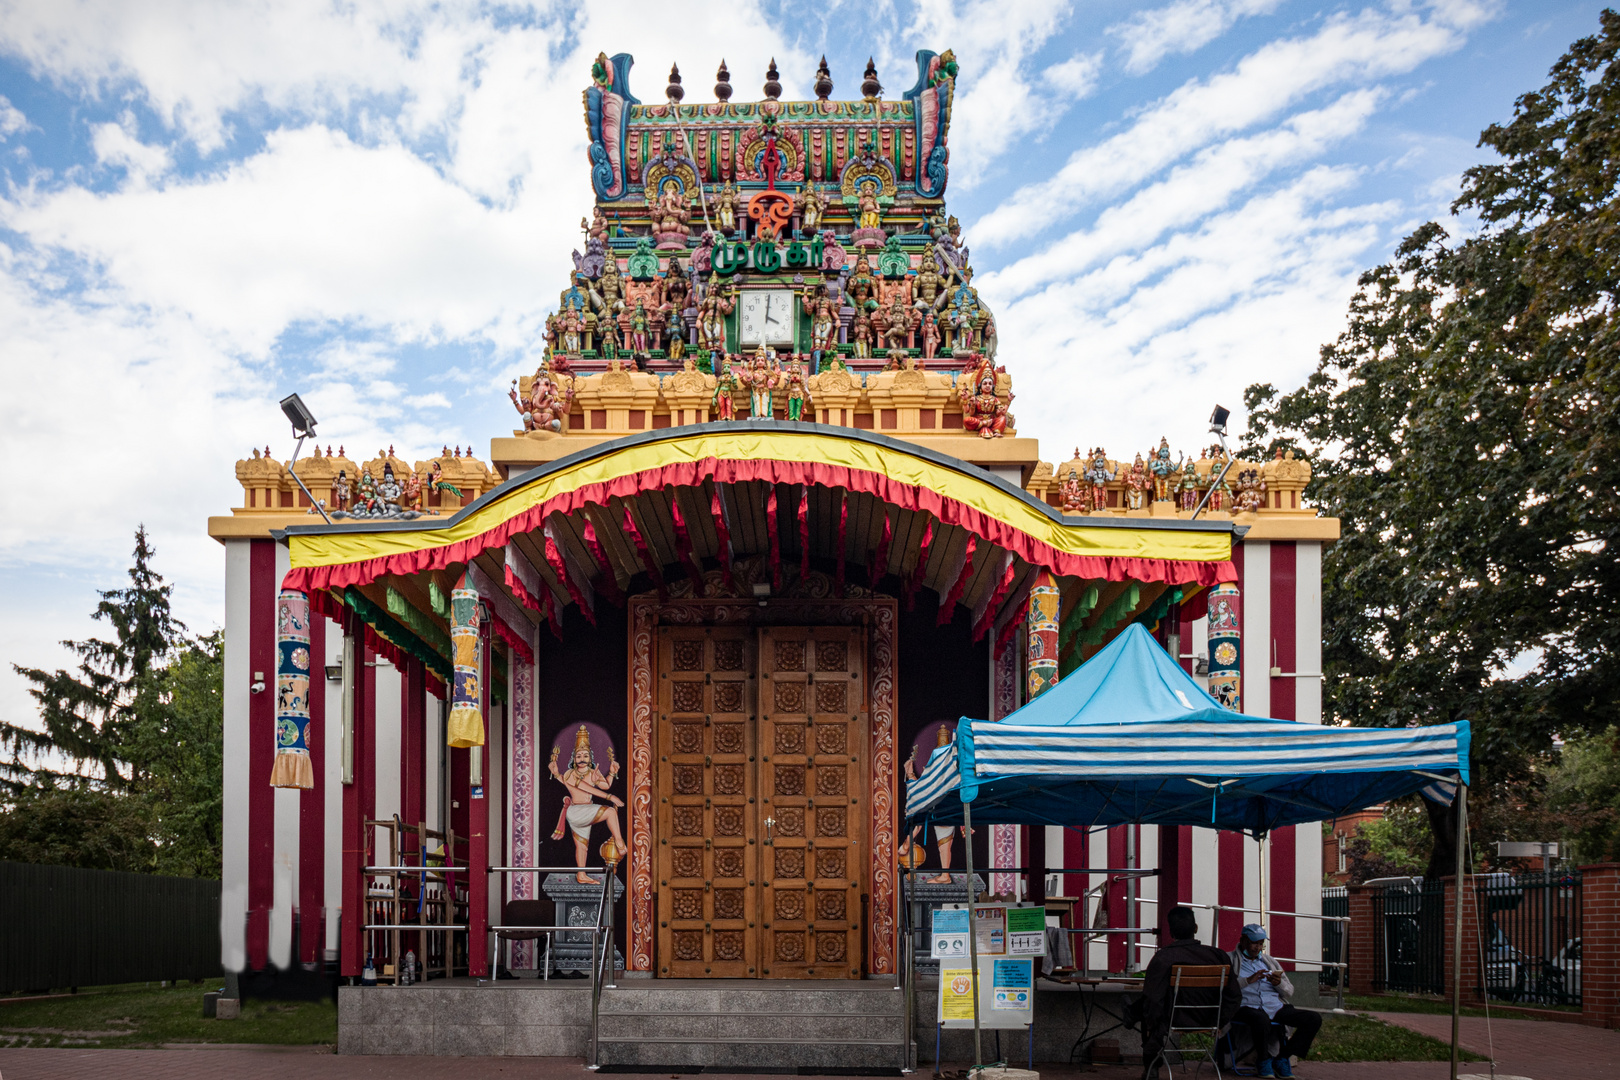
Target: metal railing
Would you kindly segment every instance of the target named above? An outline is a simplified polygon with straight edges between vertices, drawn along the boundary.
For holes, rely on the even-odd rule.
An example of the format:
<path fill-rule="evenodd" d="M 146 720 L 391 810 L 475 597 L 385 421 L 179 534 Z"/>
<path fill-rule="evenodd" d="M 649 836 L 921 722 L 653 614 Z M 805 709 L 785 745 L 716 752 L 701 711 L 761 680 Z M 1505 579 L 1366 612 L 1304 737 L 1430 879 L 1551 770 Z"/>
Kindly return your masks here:
<path fill-rule="evenodd" d="M 587 1069 L 596 1070 L 599 1066 L 599 1020 L 602 989 L 616 988 L 615 946 L 612 939 L 614 924 L 614 887 L 618 884 L 615 863 L 602 868 L 575 867 L 509 866 L 489 867 L 489 874 L 534 873 L 538 874 L 561 873 L 572 875 L 583 873 L 589 876 L 601 875 L 602 885 L 594 923 L 590 925 L 559 925 L 541 926 L 493 925 L 485 928 L 492 935 L 490 985 L 497 983 L 500 932 L 544 933 L 548 934 L 548 955 L 550 934 L 566 932 L 587 933 L 591 936 L 590 978 L 591 1008 Z M 606 949 L 599 948 L 605 939 Z"/>
<path fill-rule="evenodd" d="M 1500 1000 L 1537 1006 L 1578 1007 L 1582 1004 L 1581 957 L 1582 921 L 1582 877 L 1579 871 L 1511 874 L 1499 873 L 1476 875 L 1475 888 L 1481 925 L 1481 990 Z"/>
<path fill-rule="evenodd" d="M 1445 992 L 1445 895 L 1442 881 L 1413 880 L 1374 886 L 1371 891 L 1373 948 L 1373 969 L 1369 983 L 1374 992 L 1390 992 L 1441 994 Z"/>
<path fill-rule="evenodd" d="M 1343 886 L 1332 886 L 1321 889 L 1321 902 L 1323 915 L 1333 917 L 1322 927 L 1322 956 L 1325 963 L 1334 957 L 1343 962 L 1347 952 L 1347 927 L 1349 911 L 1348 890 Z M 1343 982 L 1339 969 L 1337 964 L 1323 969 L 1321 981 L 1325 985 L 1338 987 L 1342 1000 Z"/>
<path fill-rule="evenodd" d="M 1331 970 L 1335 976 L 1333 983 L 1337 989 L 1336 1009 L 1344 1009 L 1344 990 L 1348 968 L 1347 958 L 1348 934 L 1351 918 L 1346 914 L 1323 912 L 1319 914 L 1272 910 L 1260 911 L 1257 907 L 1191 903 L 1185 903 L 1180 906 L 1219 913 L 1225 911 L 1246 914 L 1253 913 L 1263 921 L 1269 917 L 1303 918 L 1324 923 L 1324 952 L 1321 960 L 1272 956 L 1276 960 L 1318 969 L 1325 973 Z M 1328 960 L 1328 927 L 1334 928 L 1337 960 Z"/>

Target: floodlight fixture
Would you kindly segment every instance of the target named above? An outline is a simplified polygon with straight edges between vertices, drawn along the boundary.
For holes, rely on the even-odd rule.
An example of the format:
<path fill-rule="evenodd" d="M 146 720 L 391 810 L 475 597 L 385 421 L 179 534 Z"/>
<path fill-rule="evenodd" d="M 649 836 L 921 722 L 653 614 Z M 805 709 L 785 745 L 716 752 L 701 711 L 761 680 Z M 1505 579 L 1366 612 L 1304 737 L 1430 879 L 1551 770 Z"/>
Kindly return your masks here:
<path fill-rule="evenodd" d="M 1210 432 L 1223 436 L 1227 433 L 1227 428 L 1230 411 L 1217 403 L 1210 417 Z"/>
<path fill-rule="evenodd" d="M 304 493 L 313 508 L 312 512 L 319 512 L 327 524 L 332 524 L 323 502 L 314 497 L 294 468 L 303 441 L 315 433 L 316 420 L 296 392 L 279 401 L 281 410 L 292 425 L 293 432 L 297 439 L 294 452 L 288 464 L 288 470 L 297 485 Z"/>
<path fill-rule="evenodd" d="M 1222 484 L 1233 463 L 1232 455 L 1226 442 L 1227 426 L 1231 411 L 1216 403 L 1211 415 L 1209 431 L 1217 436 L 1223 453 L 1223 464 L 1218 476 L 1212 473 L 1210 485 L 1192 513 L 1191 519 L 1196 520 L 1207 504 L 1213 494 Z"/>
<path fill-rule="evenodd" d="M 282 411 L 292 425 L 295 436 L 301 439 L 315 434 L 316 420 L 296 392 L 281 400 L 280 405 Z"/>

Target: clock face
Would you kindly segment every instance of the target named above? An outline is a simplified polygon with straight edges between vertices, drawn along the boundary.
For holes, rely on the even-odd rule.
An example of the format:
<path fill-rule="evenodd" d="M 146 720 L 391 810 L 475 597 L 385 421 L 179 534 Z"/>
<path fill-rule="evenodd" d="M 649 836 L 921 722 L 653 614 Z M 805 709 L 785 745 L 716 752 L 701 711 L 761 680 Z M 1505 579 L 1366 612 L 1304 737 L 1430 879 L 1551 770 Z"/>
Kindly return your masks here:
<path fill-rule="evenodd" d="M 794 341 L 794 317 L 793 294 L 786 290 L 756 290 L 743 292 L 739 299 L 739 327 L 741 343 L 745 345 L 792 345 Z"/>

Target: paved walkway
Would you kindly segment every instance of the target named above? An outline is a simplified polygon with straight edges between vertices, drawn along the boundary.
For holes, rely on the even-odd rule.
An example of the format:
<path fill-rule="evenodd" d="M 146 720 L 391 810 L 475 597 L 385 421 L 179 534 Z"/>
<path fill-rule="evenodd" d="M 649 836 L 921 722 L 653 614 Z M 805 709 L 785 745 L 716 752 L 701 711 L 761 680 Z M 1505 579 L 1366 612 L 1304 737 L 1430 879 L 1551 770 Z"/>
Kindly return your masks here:
<path fill-rule="evenodd" d="M 1489 1057 L 1494 1049 L 1497 1078 L 1505 1075 L 1527 1077 L 1533 1080 L 1609 1080 L 1620 1075 L 1620 1031 L 1601 1029 L 1579 1024 L 1516 1018 L 1491 1018 L 1488 1031 L 1486 1018 L 1462 1017 L 1459 1041 L 1464 1048 Z M 1451 1017 L 1443 1015 L 1403 1013 L 1374 1013 L 1377 1018 L 1450 1043 Z M 1491 1071 L 1488 1061 L 1462 1065 L 1469 1072 L 1489 1076 Z"/>
<path fill-rule="evenodd" d="M 390 1080 L 482 1080 L 492 1077 L 532 1080 L 587 1080 L 590 1076 L 578 1058 L 442 1057 L 345 1057 L 305 1049 L 245 1047 L 200 1047 L 156 1050 L 80 1049 L 0 1049 L 0 1080 L 74 1080 L 90 1076 L 112 1076 L 124 1080 L 345 1080 L 373 1077 Z M 1620 1032 L 1564 1023 L 1521 1019 L 1492 1020 L 1498 1080 L 1516 1076 L 1533 1080 L 1609 1080 L 1620 1075 Z M 1447 1062 L 1331 1063 L 1308 1061 L 1296 1067 L 1298 1080 L 1448 1080 Z M 1139 1080 L 1140 1066 L 1096 1066 L 1089 1069 L 1041 1065 L 1044 1080 Z M 1437 1038 L 1450 1040 L 1449 1016 L 1380 1012 L 1379 1018 Z M 1468 1049 L 1486 1055 L 1491 1049 L 1484 1018 L 1463 1018 L 1462 1043 Z M 1490 1078 L 1489 1063 L 1464 1063 L 1465 1073 Z M 679 1074 L 644 1074 L 650 1080 Z M 770 1077 L 750 1075 L 747 1080 L 775 1080 Z"/>

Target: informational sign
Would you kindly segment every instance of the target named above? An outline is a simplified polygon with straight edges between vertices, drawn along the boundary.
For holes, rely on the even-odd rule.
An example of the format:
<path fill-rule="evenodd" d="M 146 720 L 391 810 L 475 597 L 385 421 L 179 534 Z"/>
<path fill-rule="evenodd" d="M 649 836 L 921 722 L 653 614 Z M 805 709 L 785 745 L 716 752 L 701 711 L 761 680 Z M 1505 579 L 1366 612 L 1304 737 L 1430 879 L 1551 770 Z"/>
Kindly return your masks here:
<path fill-rule="evenodd" d="M 1002 906 L 985 906 L 974 909 L 974 918 L 977 937 L 976 949 L 980 956 L 998 956 L 1006 954 L 1006 908 Z"/>
<path fill-rule="evenodd" d="M 1033 961 L 1029 959 L 996 959 L 993 963 L 992 994 L 992 1009 L 999 1011 L 1027 1010 L 1032 1008 L 1033 980 Z"/>
<path fill-rule="evenodd" d="M 940 909 L 933 912 L 931 957 L 944 960 L 965 959 L 969 956 L 968 933 L 969 925 L 967 909 L 946 910 Z"/>
<path fill-rule="evenodd" d="M 1024 908 L 1010 908 L 1006 910 L 1007 954 L 1013 956 L 1045 956 L 1045 923 L 1046 913 L 1044 907 L 1028 907 Z"/>
<path fill-rule="evenodd" d="M 976 991 L 976 981 L 970 968 L 942 969 L 940 975 L 940 997 L 941 1019 L 946 1020 L 965 1020 L 971 1022 L 973 1018 L 973 998 Z"/>

